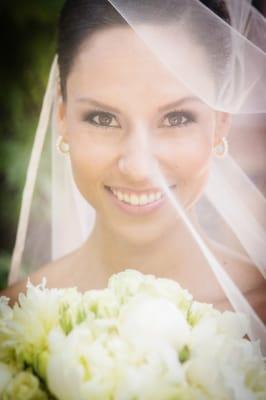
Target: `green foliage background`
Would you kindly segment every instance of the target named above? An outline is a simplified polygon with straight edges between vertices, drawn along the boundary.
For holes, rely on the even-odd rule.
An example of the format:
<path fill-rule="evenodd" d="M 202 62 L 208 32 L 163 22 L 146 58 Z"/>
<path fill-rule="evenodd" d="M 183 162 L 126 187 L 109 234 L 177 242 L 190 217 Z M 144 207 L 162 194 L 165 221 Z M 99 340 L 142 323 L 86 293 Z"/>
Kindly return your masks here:
<path fill-rule="evenodd" d="M 0 70 L 1 83 L 0 98 L 0 182 L 1 187 L 0 206 L 0 288 L 5 287 L 11 254 L 14 244 L 23 186 L 30 153 L 49 71 L 56 47 L 56 22 L 64 0 L 2 0 L 0 5 L 2 52 Z"/>

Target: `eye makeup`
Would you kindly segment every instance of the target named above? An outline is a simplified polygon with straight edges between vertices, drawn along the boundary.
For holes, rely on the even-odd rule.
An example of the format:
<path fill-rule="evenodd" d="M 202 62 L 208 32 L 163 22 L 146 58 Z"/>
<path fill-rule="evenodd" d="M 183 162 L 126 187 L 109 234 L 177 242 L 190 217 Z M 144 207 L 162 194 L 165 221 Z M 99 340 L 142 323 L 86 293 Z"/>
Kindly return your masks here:
<path fill-rule="evenodd" d="M 115 115 L 109 112 L 104 111 L 100 110 L 93 110 L 91 111 L 85 112 L 82 116 L 82 121 L 87 122 L 97 127 L 106 128 L 120 128 L 120 125 Z"/>
<path fill-rule="evenodd" d="M 196 113 L 192 111 L 188 110 L 183 110 L 177 109 L 171 111 L 164 115 L 161 119 L 159 123 L 159 128 L 180 128 L 188 126 L 190 124 L 197 122 L 198 117 Z M 82 121 L 90 124 L 96 127 L 101 128 L 122 128 L 118 120 L 117 116 L 109 112 L 97 109 L 96 109 L 82 113 Z"/>
<path fill-rule="evenodd" d="M 173 110 L 166 114 L 162 119 L 160 123 L 160 127 L 175 128 L 180 127 L 184 127 L 188 125 L 197 121 L 197 117 L 195 113 L 191 111 L 186 110 L 182 110 L 178 109 L 180 110 Z"/>

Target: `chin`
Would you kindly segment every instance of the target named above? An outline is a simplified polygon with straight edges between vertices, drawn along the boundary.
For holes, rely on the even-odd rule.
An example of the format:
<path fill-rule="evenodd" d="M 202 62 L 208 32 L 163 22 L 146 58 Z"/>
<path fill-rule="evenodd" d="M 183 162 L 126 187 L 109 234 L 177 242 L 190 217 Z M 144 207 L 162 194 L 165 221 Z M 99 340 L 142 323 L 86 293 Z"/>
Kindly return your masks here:
<path fill-rule="evenodd" d="M 163 239 L 174 230 L 178 222 L 179 217 L 174 209 L 170 206 L 171 208 L 167 214 L 154 216 L 148 219 L 144 218 L 132 219 L 132 221 L 127 221 L 123 220 L 115 219 L 111 222 L 111 218 L 106 219 L 106 216 L 104 221 L 108 221 L 108 226 L 105 225 L 108 230 L 109 230 L 110 236 L 134 246 L 140 247 L 149 245 Z"/>

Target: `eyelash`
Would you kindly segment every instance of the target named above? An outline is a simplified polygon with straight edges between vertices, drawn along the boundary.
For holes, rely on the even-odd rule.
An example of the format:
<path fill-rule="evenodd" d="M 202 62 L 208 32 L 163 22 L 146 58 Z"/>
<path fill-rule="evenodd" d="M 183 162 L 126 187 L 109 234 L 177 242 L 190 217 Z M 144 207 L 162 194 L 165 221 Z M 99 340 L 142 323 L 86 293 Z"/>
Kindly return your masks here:
<path fill-rule="evenodd" d="M 105 128 L 119 128 L 120 126 L 115 116 L 112 114 L 111 113 L 102 111 L 95 110 L 85 114 L 83 118 L 84 121 L 89 123 L 97 127 Z M 113 119 L 115 119 L 117 123 L 117 125 L 106 125 L 95 122 L 94 119 L 96 117 L 100 117 L 98 116 L 108 117 L 112 120 Z"/>
<path fill-rule="evenodd" d="M 173 110 L 165 115 L 162 120 L 163 122 L 166 118 L 170 118 L 170 116 L 182 118 L 182 117 L 186 119 L 186 121 L 182 123 L 180 123 L 176 125 L 161 125 L 161 127 L 173 128 L 178 127 L 186 126 L 190 124 L 191 123 L 196 122 L 196 116 L 193 112 L 184 110 Z"/>
<path fill-rule="evenodd" d="M 196 122 L 196 117 L 194 113 L 190 111 L 182 110 L 173 110 L 164 116 L 160 125 L 161 128 L 170 128 L 183 127 L 188 125 L 194 122 Z M 104 129 L 111 128 L 121 128 L 121 127 L 116 117 L 111 113 L 97 110 L 94 110 L 84 115 L 83 120 L 97 127 L 106 128 Z M 113 119 L 116 120 L 117 125 L 113 125 L 103 124 L 95 122 L 94 118 L 97 117 L 101 117 L 101 116 L 106 118 L 106 117 L 110 119 L 112 121 Z M 166 119 L 171 117 L 180 118 L 184 118 L 187 120 L 184 122 L 182 122 L 175 125 L 175 124 L 164 125 L 163 122 Z"/>

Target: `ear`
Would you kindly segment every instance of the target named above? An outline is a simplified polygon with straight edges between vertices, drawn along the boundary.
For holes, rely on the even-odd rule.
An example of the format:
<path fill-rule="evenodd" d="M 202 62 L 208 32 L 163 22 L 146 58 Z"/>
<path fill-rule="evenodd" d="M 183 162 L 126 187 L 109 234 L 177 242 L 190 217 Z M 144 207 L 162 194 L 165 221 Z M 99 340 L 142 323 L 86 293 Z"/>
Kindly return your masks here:
<path fill-rule="evenodd" d="M 231 114 L 225 112 L 217 111 L 216 114 L 216 125 L 215 129 L 214 146 L 216 146 L 221 142 L 223 138 L 227 136 L 230 130 L 232 119 Z"/>
<path fill-rule="evenodd" d="M 67 127 L 66 120 L 66 103 L 62 95 L 60 86 L 58 85 L 57 91 L 57 95 L 56 114 L 56 121 L 58 129 L 58 134 L 62 136 L 63 136 L 65 142 L 67 142 L 67 132 L 66 125 Z"/>

